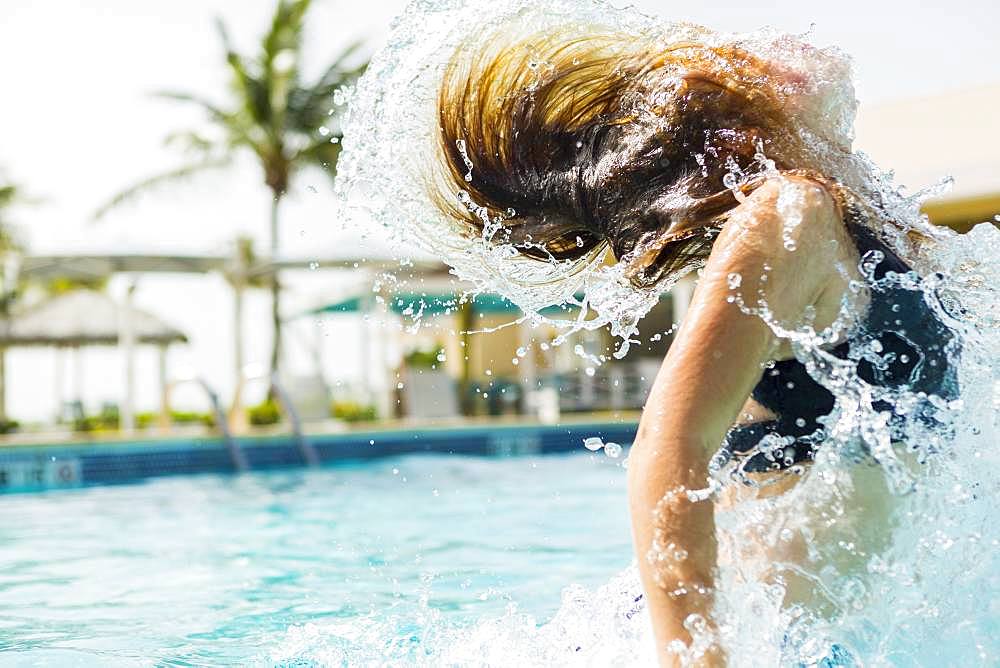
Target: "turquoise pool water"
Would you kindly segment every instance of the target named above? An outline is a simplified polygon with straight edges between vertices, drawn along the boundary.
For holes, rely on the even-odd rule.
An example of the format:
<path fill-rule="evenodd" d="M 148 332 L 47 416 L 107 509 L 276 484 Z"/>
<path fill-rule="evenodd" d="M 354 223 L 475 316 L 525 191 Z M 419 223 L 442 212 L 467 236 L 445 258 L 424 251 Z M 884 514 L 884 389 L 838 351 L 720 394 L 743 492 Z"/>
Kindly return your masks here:
<path fill-rule="evenodd" d="M 362 657 L 419 656 L 431 630 L 468 628 L 518 612 L 545 622 L 561 607 L 563 589 L 572 583 L 596 588 L 629 564 L 631 557 L 621 462 L 597 452 L 540 457 L 491 458 L 413 456 L 324 469 L 226 476 L 207 475 L 158 479 L 143 484 L 0 496 L 0 663 L 8 665 L 96 666 L 253 664 L 260 665 L 340 665 Z"/>

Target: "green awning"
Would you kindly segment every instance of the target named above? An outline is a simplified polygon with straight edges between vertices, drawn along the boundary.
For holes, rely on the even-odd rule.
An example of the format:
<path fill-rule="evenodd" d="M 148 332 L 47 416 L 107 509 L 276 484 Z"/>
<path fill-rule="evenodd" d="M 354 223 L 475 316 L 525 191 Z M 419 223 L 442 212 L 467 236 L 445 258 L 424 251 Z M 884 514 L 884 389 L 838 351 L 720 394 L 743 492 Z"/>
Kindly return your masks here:
<path fill-rule="evenodd" d="M 420 313 L 424 316 L 432 316 L 455 313 L 459 307 L 459 298 L 453 294 L 398 293 L 386 298 L 388 308 L 397 315 L 410 316 Z M 496 293 L 479 293 L 473 300 L 474 312 L 487 315 L 520 314 L 521 310 L 512 302 Z M 363 297 L 359 296 L 332 303 L 311 311 L 312 314 L 333 313 L 356 313 L 368 310 L 371 306 L 371 300 L 366 304 Z M 556 317 L 574 313 L 578 308 L 576 304 L 566 303 L 545 308 L 540 311 L 545 316 Z M 576 295 L 581 301 L 584 295 Z"/>
<path fill-rule="evenodd" d="M 459 298 L 453 294 L 399 293 L 386 298 L 387 307 L 394 313 L 406 316 L 421 313 L 425 316 L 453 313 L 459 308 Z M 493 314 L 519 313 L 520 309 L 514 304 L 499 295 L 487 293 L 477 295 L 473 301 L 473 307 L 476 313 Z M 332 313 L 355 313 L 362 312 L 370 308 L 371 302 L 365 304 L 363 298 L 358 296 L 329 304 L 313 310 L 311 314 Z"/>
<path fill-rule="evenodd" d="M 310 312 L 311 314 L 332 313 L 356 313 L 362 311 L 362 301 L 360 297 L 354 297 L 338 302 L 332 303 L 316 309 Z"/>

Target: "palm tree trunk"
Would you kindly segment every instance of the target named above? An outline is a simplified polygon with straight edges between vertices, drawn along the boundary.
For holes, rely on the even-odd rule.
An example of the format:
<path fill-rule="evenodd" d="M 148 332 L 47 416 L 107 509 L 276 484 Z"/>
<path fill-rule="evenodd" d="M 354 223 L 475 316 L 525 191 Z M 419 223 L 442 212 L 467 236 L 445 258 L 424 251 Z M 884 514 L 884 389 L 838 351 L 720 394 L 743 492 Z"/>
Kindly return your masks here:
<path fill-rule="evenodd" d="M 246 418 L 243 408 L 243 394 L 245 382 L 244 373 L 245 360 L 244 351 L 243 300 L 245 284 L 245 268 L 239 267 L 240 275 L 236 276 L 233 282 L 234 308 L 233 314 L 234 324 L 234 350 L 235 386 L 229 414 L 229 423 L 232 433 L 240 433 L 246 429 Z"/>
<path fill-rule="evenodd" d="M 270 370 L 272 377 L 280 372 L 281 341 L 280 292 L 281 288 L 277 269 L 272 264 L 271 283 L 273 337 Z M 270 220 L 270 232 L 271 260 L 273 264 L 277 259 L 279 248 L 279 205 L 283 193 L 275 192 L 272 200 Z"/>

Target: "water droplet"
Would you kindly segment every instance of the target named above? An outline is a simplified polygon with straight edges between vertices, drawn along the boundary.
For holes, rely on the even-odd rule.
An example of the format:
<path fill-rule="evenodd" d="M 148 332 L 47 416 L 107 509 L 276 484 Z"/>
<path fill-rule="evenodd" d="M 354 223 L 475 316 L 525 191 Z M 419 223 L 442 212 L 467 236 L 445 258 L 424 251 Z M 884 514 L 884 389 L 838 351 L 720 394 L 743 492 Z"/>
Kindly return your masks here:
<path fill-rule="evenodd" d="M 589 367 L 585 368 L 585 374 L 589 377 L 594 377 L 596 372 L 594 368 L 592 367 Z"/>
<path fill-rule="evenodd" d="M 472 173 L 473 171 L 473 163 L 468 155 L 466 142 L 462 138 L 455 141 L 456 147 L 459 151 L 465 165 L 468 170 L 464 177 L 465 182 L 471 182 L 473 177 Z M 467 192 L 466 195 L 468 197 Z"/>
<path fill-rule="evenodd" d="M 439 352 L 436 358 L 438 362 L 445 362 L 446 360 L 446 356 L 444 352 L 442 351 L 443 352 Z"/>
<path fill-rule="evenodd" d="M 618 458 L 621 454 L 622 450 L 622 446 L 613 442 L 609 442 L 604 445 L 604 451 L 607 456 L 613 458 Z"/>
<path fill-rule="evenodd" d="M 310 270 L 315 270 L 319 268 L 320 264 L 315 261 L 311 261 L 308 266 Z"/>
<path fill-rule="evenodd" d="M 326 127 L 325 126 L 321 126 L 318 130 L 319 134 L 325 137 L 329 135 L 330 134 L 330 130 Z"/>
<path fill-rule="evenodd" d="M 728 274 L 727 281 L 728 287 L 731 289 L 735 289 L 739 288 L 742 282 L 742 278 L 741 274 L 735 272 Z"/>
<path fill-rule="evenodd" d="M 588 437 L 583 440 L 584 446 L 589 450 L 595 452 L 602 449 L 604 445 L 602 438 L 598 437 Z"/>

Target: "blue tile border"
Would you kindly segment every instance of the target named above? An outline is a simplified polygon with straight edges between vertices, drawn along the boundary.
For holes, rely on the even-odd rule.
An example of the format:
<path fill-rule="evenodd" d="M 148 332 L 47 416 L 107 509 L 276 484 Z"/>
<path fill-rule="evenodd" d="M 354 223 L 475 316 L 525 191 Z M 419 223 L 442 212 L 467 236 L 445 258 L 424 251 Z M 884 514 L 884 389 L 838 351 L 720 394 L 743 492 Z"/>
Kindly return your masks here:
<path fill-rule="evenodd" d="M 118 442 L 93 442 L 53 445 L 12 446 L 0 448 L 0 493 L 30 491 L 131 482 L 159 476 L 205 473 L 235 473 L 231 456 L 221 438 L 193 438 Z M 595 436 L 625 445 L 633 441 L 637 424 L 630 422 L 587 422 L 550 425 L 480 425 L 307 435 L 323 464 L 373 459 L 413 453 L 431 453 L 476 456 L 511 456 L 568 452 L 581 449 L 583 438 Z M 304 466 L 303 458 L 296 440 L 290 435 L 237 438 L 252 471 Z"/>

